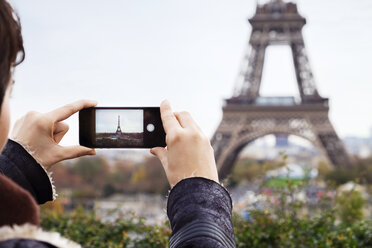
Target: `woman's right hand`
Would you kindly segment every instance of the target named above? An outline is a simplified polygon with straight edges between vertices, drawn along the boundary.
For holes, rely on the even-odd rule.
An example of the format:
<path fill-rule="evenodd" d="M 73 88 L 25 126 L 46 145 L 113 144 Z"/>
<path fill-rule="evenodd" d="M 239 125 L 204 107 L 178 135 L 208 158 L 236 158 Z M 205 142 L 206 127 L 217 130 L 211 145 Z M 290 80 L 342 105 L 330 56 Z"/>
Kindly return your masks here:
<path fill-rule="evenodd" d="M 219 182 L 217 170 L 214 156 L 214 152 L 209 140 L 194 121 L 188 112 L 173 113 L 169 102 L 166 100 L 161 103 L 160 108 L 162 121 L 166 134 L 166 140 L 167 148 L 157 147 L 150 150 L 152 154 L 156 155 L 161 162 L 163 166 L 167 176 L 169 184 L 173 187 L 180 181 L 183 179 L 193 177 L 202 177 Z"/>
<path fill-rule="evenodd" d="M 81 100 L 56 109 L 48 113 L 29 112 L 15 123 L 12 134 L 12 139 L 24 147 L 33 157 L 41 165 L 48 171 L 57 162 L 67 159 L 75 158 L 86 155 L 95 155 L 95 150 L 90 148 L 84 147 L 79 145 L 73 146 L 63 146 L 59 145 L 60 142 L 69 129 L 68 125 L 63 121 L 75 113 L 85 108 L 93 107 L 97 104 L 95 101 Z"/>

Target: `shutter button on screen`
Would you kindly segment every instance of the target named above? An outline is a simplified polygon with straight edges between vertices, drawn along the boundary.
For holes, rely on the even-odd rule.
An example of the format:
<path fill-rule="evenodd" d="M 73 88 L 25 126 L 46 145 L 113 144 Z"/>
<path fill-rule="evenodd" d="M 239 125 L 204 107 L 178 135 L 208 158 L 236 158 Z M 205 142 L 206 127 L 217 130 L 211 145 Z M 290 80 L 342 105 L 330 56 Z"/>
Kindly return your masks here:
<path fill-rule="evenodd" d="M 155 130 L 155 126 L 152 124 L 148 124 L 146 128 L 148 132 L 153 132 Z"/>

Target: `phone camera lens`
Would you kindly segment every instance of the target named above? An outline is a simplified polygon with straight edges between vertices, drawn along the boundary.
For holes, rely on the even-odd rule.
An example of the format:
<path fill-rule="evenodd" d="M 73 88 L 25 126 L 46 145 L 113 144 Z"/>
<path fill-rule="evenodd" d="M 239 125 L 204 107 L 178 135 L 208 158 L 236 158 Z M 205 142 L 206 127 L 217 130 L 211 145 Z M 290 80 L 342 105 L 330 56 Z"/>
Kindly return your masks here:
<path fill-rule="evenodd" d="M 152 124 L 148 124 L 146 128 L 148 132 L 153 132 L 155 130 L 155 126 Z"/>

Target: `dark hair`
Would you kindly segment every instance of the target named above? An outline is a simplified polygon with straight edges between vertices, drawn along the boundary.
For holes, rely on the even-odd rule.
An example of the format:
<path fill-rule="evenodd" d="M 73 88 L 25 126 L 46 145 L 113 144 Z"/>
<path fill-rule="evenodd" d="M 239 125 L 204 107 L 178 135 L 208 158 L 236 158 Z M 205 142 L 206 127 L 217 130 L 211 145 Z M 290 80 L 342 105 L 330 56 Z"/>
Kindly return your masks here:
<path fill-rule="evenodd" d="M 25 56 L 23 44 L 23 40 L 21 32 L 21 26 L 20 21 L 18 15 L 14 11 L 10 4 L 5 0 L 0 0 L 0 110 L 6 90 L 8 86 L 11 76 L 11 69 L 19 64 L 23 61 Z"/>

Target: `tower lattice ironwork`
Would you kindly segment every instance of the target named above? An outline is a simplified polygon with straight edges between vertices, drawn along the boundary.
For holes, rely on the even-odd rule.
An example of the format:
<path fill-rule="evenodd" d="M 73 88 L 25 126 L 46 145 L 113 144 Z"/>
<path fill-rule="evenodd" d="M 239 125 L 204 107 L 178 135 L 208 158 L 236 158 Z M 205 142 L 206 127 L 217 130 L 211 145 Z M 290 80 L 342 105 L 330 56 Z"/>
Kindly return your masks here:
<path fill-rule="evenodd" d="M 117 135 L 121 135 L 122 133 L 120 125 L 120 115 L 118 115 L 118 124 L 116 132 Z"/>
<path fill-rule="evenodd" d="M 226 100 L 223 109 L 223 118 L 211 141 L 214 149 L 217 165 L 221 179 L 229 174 L 240 151 L 248 144 L 258 138 L 270 134 L 292 134 L 307 139 L 324 152 L 330 163 L 336 166 L 349 166 L 351 162 L 343 144 L 336 133 L 328 117 L 329 108 L 328 99 L 320 96 L 317 90 L 306 52 L 301 28 L 306 24 L 306 19 L 299 14 L 296 4 L 279 0 L 272 0 L 265 4 L 257 6 L 255 15 L 249 21 L 252 27 L 248 52 L 244 59 L 245 63 L 232 97 Z M 260 97 L 259 92 L 261 81 L 266 47 L 277 44 L 290 45 L 294 63 L 297 82 L 301 100 L 296 102 L 295 97 Z"/>

